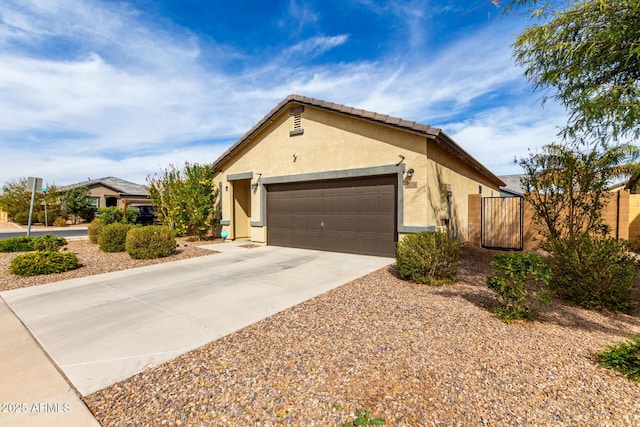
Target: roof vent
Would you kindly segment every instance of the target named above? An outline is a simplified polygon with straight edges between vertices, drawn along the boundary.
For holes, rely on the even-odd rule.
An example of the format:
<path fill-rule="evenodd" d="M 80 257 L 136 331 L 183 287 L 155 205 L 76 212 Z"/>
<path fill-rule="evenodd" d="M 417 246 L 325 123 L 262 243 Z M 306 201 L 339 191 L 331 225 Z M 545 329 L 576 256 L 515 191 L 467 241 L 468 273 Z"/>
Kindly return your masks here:
<path fill-rule="evenodd" d="M 301 120 L 301 114 L 304 110 L 304 106 L 300 106 L 296 107 L 292 107 L 290 111 L 290 115 L 293 116 L 293 130 L 289 132 L 291 137 L 292 136 L 303 134 L 304 131 L 302 127 Z"/>

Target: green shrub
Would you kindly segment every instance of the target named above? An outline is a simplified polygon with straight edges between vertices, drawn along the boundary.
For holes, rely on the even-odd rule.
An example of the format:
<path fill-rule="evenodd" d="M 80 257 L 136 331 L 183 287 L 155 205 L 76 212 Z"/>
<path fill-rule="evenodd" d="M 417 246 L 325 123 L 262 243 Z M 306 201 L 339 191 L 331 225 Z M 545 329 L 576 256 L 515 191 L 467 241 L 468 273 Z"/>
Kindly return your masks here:
<path fill-rule="evenodd" d="M 28 252 L 33 250 L 31 243 L 33 239 L 32 237 L 20 236 L 0 240 L 0 252 Z"/>
<path fill-rule="evenodd" d="M 95 218 L 96 212 L 96 208 L 89 206 L 79 211 L 78 214 L 79 217 L 86 221 L 91 221 Z"/>
<path fill-rule="evenodd" d="M 98 209 L 97 214 L 97 219 L 100 221 L 101 225 L 106 225 L 114 223 L 127 223 L 131 224 L 135 223 L 138 217 L 138 210 L 134 208 L 127 208 L 126 215 L 125 219 L 124 212 L 124 208 L 116 207 L 104 207 Z"/>
<path fill-rule="evenodd" d="M 14 221 L 18 224 L 23 225 L 28 225 L 29 213 L 30 212 L 18 212 L 14 217 Z"/>
<path fill-rule="evenodd" d="M 538 255 L 531 253 L 511 253 L 496 255 L 491 263 L 497 275 L 486 278 L 486 285 L 498 294 L 498 306 L 495 310 L 496 316 L 505 322 L 509 322 L 519 319 L 535 319 L 538 314 L 539 308 L 549 304 L 551 295 L 548 287 L 551 275 L 551 271 L 546 261 Z"/>
<path fill-rule="evenodd" d="M 63 215 L 62 217 L 58 217 L 54 220 L 53 225 L 53 226 L 58 227 L 63 227 L 67 226 L 67 220 Z"/>
<path fill-rule="evenodd" d="M 101 223 L 99 219 L 96 218 L 87 226 L 88 236 L 89 241 L 94 244 L 98 244 L 98 238 L 100 231 L 101 227 Z"/>
<path fill-rule="evenodd" d="M 631 341 L 608 346 L 605 351 L 601 352 L 596 355 L 601 366 L 611 368 L 620 371 L 633 381 L 640 382 L 640 337 L 631 337 Z"/>
<path fill-rule="evenodd" d="M 552 288 L 558 296 L 568 301 L 588 309 L 605 309 L 617 311 L 629 311 L 633 306 L 632 294 L 636 285 L 637 271 L 636 261 L 630 253 L 628 243 L 611 238 L 597 238 L 588 236 L 580 239 L 560 239 L 546 244 L 552 253 L 550 263 L 552 270 Z"/>
<path fill-rule="evenodd" d="M 135 227 L 128 232 L 126 239 L 125 247 L 128 254 L 135 259 L 150 259 L 168 256 L 174 253 L 176 245 L 174 234 L 170 227 L 166 226 L 153 226 Z"/>
<path fill-rule="evenodd" d="M 79 263 L 78 257 L 73 252 L 63 252 L 37 251 L 16 256 L 9 264 L 9 273 L 21 276 L 31 276 L 64 272 L 77 268 Z"/>
<path fill-rule="evenodd" d="M 46 219 L 44 211 L 38 212 L 37 217 L 38 222 L 45 225 L 50 226 L 54 225 L 54 221 L 59 217 L 63 217 L 67 216 L 62 211 L 53 209 L 55 210 L 48 210 L 46 214 Z"/>
<path fill-rule="evenodd" d="M 405 236 L 396 246 L 396 261 L 398 273 L 402 278 L 409 279 L 415 282 L 431 285 L 440 285 L 453 282 L 457 279 L 459 268 L 458 264 L 460 247 L 458 242 L 444 233 L 423 232 Z"/>
<path fill-rule="evenodd" d="M 58 251 L 62 247 L 66 245 L 67 243 L 66 239 L 50 234 L 45 234 L 45 235 L 33 238 L 31 245 L 35 251 Z"/>
<path fill-rule="evenodd" d="M 40 223 L 44 225 L 51 225 L 53 221 L 53 219 L 51 219 L 56 217 L 51 217 L 51 212 L 47 212 L 47 217 L 46 219 L 50 222 L 46 224 L 45 223 L 45 213 L 46 212 L 42 211 L 37 213 L 34 212 L 33 217 L 34 215 L 34 222 L 36 222 Z"/>
<path fill-rule="evenodd" d="M 98 238 L 98 244 L 100 249 L 104 252 L 121 252 L 125 251 L 125 245 L 127 233 L 131 229 L 131 225 L 120 223 L 114 223 L 102 226 Z"/>

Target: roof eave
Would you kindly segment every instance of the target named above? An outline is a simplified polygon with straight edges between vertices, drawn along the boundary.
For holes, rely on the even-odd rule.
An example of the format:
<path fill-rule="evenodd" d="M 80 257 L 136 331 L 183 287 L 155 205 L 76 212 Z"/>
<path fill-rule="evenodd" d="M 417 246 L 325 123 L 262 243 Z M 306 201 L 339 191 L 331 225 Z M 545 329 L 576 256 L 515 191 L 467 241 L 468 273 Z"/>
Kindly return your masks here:
<path fill-rule="evenodd" d="M 280 114 L 291 104 L 303 105 L 362 120 L 424 137 L 428 139 L 439 141 L 446 149 L 480 173 L 495 183 L 497 187 L 506 186 L 506 184 L 469 154 L 440 129 L 390 116 L 364 110 L 293 94 L 288 96 L 284 99 L 210 165 L 216 173 L 216 169 L 269 124 L 276 116 Z"/>
<path fill-rule="evenodd" d="M 468 163 L 475 170 L 488 178 L 495 183 L 499 187 L 506 187 L 506 183 L 499 178 L 467 152 L 451 139 L 444 131 L 440 131 L 439 138 L 445 148 L 461 160 Z"/>
<path fill-rule="evenodd" d="M 387 127 L 401 130 L 405 132 L 422 136 L 431 139 L 435 139 L 440 131 L 440 129 L 407 121 L 402 119 L 345 106 L 302 96 L 293 94 L 287 97 L 278 104 L 253 127 L 240 138 L 226 151 L 213 162 L 210 164 L 214 171 L 226 160 L 231 156 L 254 136 L 267 126 L 273 119 L 284 111 L 289 105 L 294 104 L 308 106 L 350 117 Z M 415 126 L 424 127 L 424 130 L 419 130 L 413 129 L 408 125 Z M 389 123 L 384 121 L 384 119 L 396 120 L 398 124 Z M 359 114 L 354 114 L 353 111 L 365 112 L 365 115 Z"/>

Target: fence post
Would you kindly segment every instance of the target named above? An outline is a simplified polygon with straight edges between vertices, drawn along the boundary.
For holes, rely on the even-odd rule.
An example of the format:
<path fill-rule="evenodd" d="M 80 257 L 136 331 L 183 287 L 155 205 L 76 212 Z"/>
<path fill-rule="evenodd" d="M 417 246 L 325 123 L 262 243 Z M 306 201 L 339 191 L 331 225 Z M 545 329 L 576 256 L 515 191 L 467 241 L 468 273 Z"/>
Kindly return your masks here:
<path fill-rule="evenodd" d="M 469 242 L 470 246 L 481 247 L 481 212 L 482 198 L 480 194 L 468 194 L 468 220 Z"/>

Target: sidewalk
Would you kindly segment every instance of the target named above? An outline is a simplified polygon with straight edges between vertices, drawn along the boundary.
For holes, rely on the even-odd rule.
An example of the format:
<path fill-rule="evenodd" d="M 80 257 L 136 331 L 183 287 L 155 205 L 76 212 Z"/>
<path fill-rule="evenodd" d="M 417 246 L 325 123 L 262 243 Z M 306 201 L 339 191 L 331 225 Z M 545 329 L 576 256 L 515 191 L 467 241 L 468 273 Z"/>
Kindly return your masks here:
<path fill-rule="evenodd" d="M 56 427 L 77 426 L 96 426 L 100 425 L 72 387 L 49 359 L 25 327 L 0 297 L 0 382 L 0 426 L 52 426 Z M 9 222 L 0 222 L 0 232 L 22 234 L 27 231 L 27 227 Z M 32 225 L 31 231 L 48 231 L 85 228 L 87 226 L 45 227 L 41 225 Z"/>
<path fill-rule="evenodd" d="M 63 376 L 56 368 L 4 301 L 0 298 L 0 360 L 0 425 L 5 426 L 51 426 L 55 427 L 78 426 L 100 426 L 87 407 Z"/>
<path fill-rule="evenodd" d="M 86 229 L 88 224 L 84 222 L 83 224 L 69 225 L 65 227 L 58 227 L 50 226 L 46 227 L 41 224 L 32 224 L 31 231 L 63 230 L 74 229 Z M 28 226 L 24 225 L 20 225 L 13 222 L 8 222 L 0 221 L 0 232 L 27 232 Z"/>

